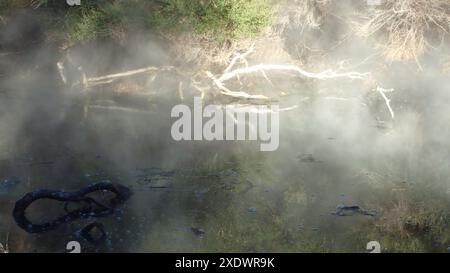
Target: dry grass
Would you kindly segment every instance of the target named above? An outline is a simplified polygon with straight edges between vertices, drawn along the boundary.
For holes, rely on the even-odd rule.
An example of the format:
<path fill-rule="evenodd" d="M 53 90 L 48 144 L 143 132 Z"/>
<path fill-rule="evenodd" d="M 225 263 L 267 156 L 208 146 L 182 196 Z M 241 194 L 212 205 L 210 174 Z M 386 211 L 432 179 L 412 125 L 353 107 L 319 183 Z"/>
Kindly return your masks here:
<path fill-rule="evenodd" d="M 407 237 L 416 236 L 427 231 L 429 227 L 429 223 L 427 223 L 427 219 L 426 214 L 423 207 L 417 206 L 412 206 L 410 201 L 409 203 L 406 199 L 403 192 L 402 192 L 396 203 L 391 208 L 384 211 L 384 216 L 378 223 L 384 231 L 392 234 L 396 234 L 401 237 Z"/>
<path fill-rule="evenodd" d="M 389 243 L 385 242 L 385 244 L 390 244 L 390 248 L 396 248 L 395 245 L 401 244 L 401 242 L 407 243 L 404 247 L 414 239 L 423 242 L 421 243 L 434 242 L 444 245 L 448 244 L 448 203 L 439 197 L 434 200 L 430 200 L 428 193 L 422 195 L 426 192 L 425 188 L 415 189 L 398 188 L 392 190 L 391 194 L 388 194 L 393 202 L 383 201 L 380 208 L 380 212 L 381 218 L 377 220 L 376 227 L 381 234 L 387 235 L 397 239 Z M 446 198 L 445 194 L 442 198 Z"/>
<path fill-rule="evenodd" d="M 0 254 L 9 253 L 9 248 L 8 244 L 9 238 L 8 239 L 9 235 L 7 235 L 6 241 L 5 245 L 4 245 L 0 243 Z"/>
<path fill-rule="evenodd" d="M 203 34 L 188 32 L 184 33 L 170 34 L 164 34 L 165 39 L 171 44 L 170 50 L 174 57 L 182 63 L 186 64 L 194 70 L 206 70 L 213 66 L 223 67 L 232 59 L 235 52 L 243 51 L 249 48 L 254 39 L 241 39 L 238 41 L 231 40 L 221 41 L 217 41 L 209 34 Z"/>
<path fill-rule="evenodd" d="M 324 13 L 325 7 L 332 1 L 328 0 L 308 0 L 304 1 L 301 1 L 297 3 L 298 6 L 294 15 L 292 19 L 294 24 L 308 27 L 314 29 L 320 28 L 322 24 L 324 17 Z"/>
<path fill-rule="evenodd" d="M 8 253 L 9 252 L 7 244 L 5 247 L 0 243 L 0 254 Z"/>
<path fill-rule="evenodd" d="M 387 60 L 391 61 L 410 60 L 415 60 L 420 67 L 419 57 L 428 51 L 432 46 L 432 41 L 442 40 L 449 31 L 450 21 L 450 1 L 446 0 L 386 0 L 383 5 L 375 8 L 369 12 L 369 16 L 365 18 L 364 22 L 357 25 L 357 34 L 364 37 L 368 37 L 380 34 L 387 36 L 387 40 L 383 43 L 384 54 Z"/>

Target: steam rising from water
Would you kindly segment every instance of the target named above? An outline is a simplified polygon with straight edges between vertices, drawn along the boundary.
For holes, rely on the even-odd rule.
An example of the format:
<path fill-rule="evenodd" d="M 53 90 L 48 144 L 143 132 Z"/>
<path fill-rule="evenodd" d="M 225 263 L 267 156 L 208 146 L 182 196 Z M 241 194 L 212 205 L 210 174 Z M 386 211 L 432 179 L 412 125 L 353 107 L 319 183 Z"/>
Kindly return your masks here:
<path fill-rule="evenodd" d="M 359 67 L 363 71 L 370 71 L 386 87 L 396 89 L 390 94 L 397 119 L 391 120 L 382 99 L 362 82 L 332 81 L 304 83 L 292 82 L 295 95 L 289 98 L 288 103 L 299 105 L 296 110 L 280 113 L 280 146 L 276 152 L 261 153 L 256 142 L 175 142 L 170 135 L 170 108 L 179 103 L 175 95 L 179 81 L 171 77 L 162 77 L 155 83 L 147 84 L 148 92 L 157 92 L 165 99 L 155 102 L 157 111 L 138 113 L 92 109 L 84 119 L 83 104 L 61 84 L 55 64 L 64 56 L 60 50 L 36 40 L 35 45 L 17 52 L 4 46 L 0 61 L 0 177 L 20 176 L 21 184 L 7 195 L 0 195 L 1 207 L 0 242 L 7 230 L 11 231 L 12 245 L 19 251 L 38 249 L 53 251 L 63 244 L 50 234 L 39 238 L 29 236 L 15 226 L 9 214 L 15 200 L 26 192 L 40 188 L 75 189 L 92 182 L 87 177 L 100 173 L 133 188 L 136 194 L 120 220 L 107 218 L 111 240 L 105 251 L 301 251 L 311 237 L 312 251 L 362 250 L 349 235 L 348 230 L 373 224 L 373 219 L 350 218 L 344 222 L 328 213 L 339 204 L 357 204 L 376 210 L 387 218 L 390 204 L 397 202 L 396 190 L 401 189 L 425 191 L 426 198 L 418 200 L 426 207 L 434 198 L 448 200 L 449 180 L 450 109 L 449 78 L 440 72 L 430 56 L 426 72 L 418 72 L 413 66 L 397 64 L 381 64 L 376 58 Z M 96 76 L 147 66 L 173 65 L 181 61 L 171 58 L 170 47 L 151 34 L 131 39 L 124 47 L 108 43 L 94 43 L 69 49 L 74 63 L 82 65 L 87 75 Z M 168 182 L 167 189 L 147 191 L 136 181 L 136 175 L 140 170 L 153 167 L 175 171 L 176 175 Z M 350 40 L 330 54 L 331 66 L 335 60 L 350 59 L 354 64 L 372 51 L 361 40 Z M 23 19 L 19 17 L 1 32 L 3 41 L 8 40 L 3 36 L 24 31 Z M 287 52 L 296 44 L 296 31 L 292 30 L 284 45 Z M 201 239 L 191 232 L 191 227 L 204 228 L 206 233 Z M 72 236 L 68 230 L 59 230 L 63 238 Z M 325 32 L 325 40 L 334 38 L 332 32 Z M 249 207 L 256 207 L 256 214 L 248 213 Z M 336 240 L 332 247 L 325 240 Z M 47 165 L 36 164 L 49 161 L 54 163 Z M 265 59 L 251 60 L 256 64 Z M 27 36 L 13 39 L 31 39 Z"/>

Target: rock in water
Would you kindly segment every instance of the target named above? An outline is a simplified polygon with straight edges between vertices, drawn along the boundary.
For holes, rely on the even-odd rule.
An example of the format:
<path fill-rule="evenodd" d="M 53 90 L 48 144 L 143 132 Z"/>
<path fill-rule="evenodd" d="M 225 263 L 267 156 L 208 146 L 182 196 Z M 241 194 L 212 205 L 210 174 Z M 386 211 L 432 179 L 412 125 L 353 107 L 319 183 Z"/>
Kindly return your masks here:
<path fill-rule="evenodd" d="M 192 227 L 191 230 L 196 236 L 202 236 L 207 232 L 204 229 L 200 228 L 198 228 Z"/>
<path fill-rule="evenodd" d="M 254 207 L 250 207 L 249 209 L 248 207 L 248 212 L 252 213 L 256 213 L 257 211 L 258 210 Z"/>
<path fill-rule="evenodd" d="M 342 216 L 352 216 L 356 214 L 360 214 L 370 216 L 375 216 L 376 214 L 375 212 L 367 211 L 360 208 L 359 206 L 355 205 L 348 206 L 346 205 L 341 205 L 343 204 L 336 206 L 336 211 L 332 212 L 333 215 Z"/>

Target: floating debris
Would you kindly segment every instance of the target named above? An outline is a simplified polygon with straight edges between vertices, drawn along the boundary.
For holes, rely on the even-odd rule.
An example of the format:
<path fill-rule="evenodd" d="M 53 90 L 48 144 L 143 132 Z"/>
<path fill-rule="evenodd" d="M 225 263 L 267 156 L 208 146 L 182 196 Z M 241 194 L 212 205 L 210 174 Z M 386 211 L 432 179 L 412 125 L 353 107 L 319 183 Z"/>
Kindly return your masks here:
<path fill-rule="evenodd" d="M 257 211 L 258 210 L 254 207 L 250 207 L 250 209 L 249 207 L 247 211 L 251 213 L 256 213 Z"/>
<path fill-rule="evenodd" d="M 346 205 L 341 205 L 343 204 L 336 206 L 336 211 L 335 211 L 331 213 L 332 215 L 341 216 L 352 216 L 358 214 L 370 216 L 376 216 L 376 212 L 372 211 L 369 211 L 361 209 L 359 206 L 355 205 L 348 206 Z"/>
<path fill-rule="evenodd" d="M 198 228 L 192 227 L 191 230 L 196 236 L 203 237 L 201 236 L 205 235 L 206 231 L 204 229 L 200 228 Z"/>
<path fill-rule="evenodd" d="M 7 193 L 14 189 L 20 182 L 20 179 L 16 177 L 13 177 L 1 180 L 0 181 L 0 193 Z"/>
<path fill-rule="evenodd" d="M 136 168 L 136 173 L 137 171 L 136 177 L 146 177 L 153 176 L 170 177 L 174 176 L 176 174 L 175 171 L 165 171 L 159 168 L 153 167 L 149 168 Z"/>
<path fill-rule="evenodd" d="M 395 127 L 394 126 L 391 121 L 385 121 L 378 118 L 376 118 L 376 121 L 374 127 L 381 131 L 386 131 L 391 130 Z"/>
<path fill-rule="evenodd" d="M 159 168 L 151 167 L 153 168 L 140 169 L 136 168 L 136 172 L 135 176 L 137 179 L 136 183 L 142 186 L 142 190 L 148 190 L 165 189 L 169 188 L 174 176 L 176 175 L 175 171 L 165 171 Z"/>
<path fill-rule="evenodd" d="M 312 154 L 302 154 L 304 155 L 300 155 L 296 158 L 298 158 L 300 162 L 305 163 L 319 163 L 323 162 L 321 161 L 316 160 Z"/>

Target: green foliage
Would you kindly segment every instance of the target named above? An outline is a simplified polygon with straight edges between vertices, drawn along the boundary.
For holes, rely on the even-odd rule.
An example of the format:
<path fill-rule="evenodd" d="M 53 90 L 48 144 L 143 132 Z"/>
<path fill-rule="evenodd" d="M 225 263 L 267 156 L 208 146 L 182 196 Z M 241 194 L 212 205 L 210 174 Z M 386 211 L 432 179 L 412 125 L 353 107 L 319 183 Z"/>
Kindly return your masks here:
<path fill-rule="evenodd" d="M 150 29 L 160 31 L 194 31 L 201 34 L 207 34 L 219 40 L 253 36 L 270 23 L 271 17 L 271 0 L 163 0 L 158 1 L 150 0 L 83 0 L 80 6 L 67 6 L 64 1 L 44 0 L 35 13 L 41 9 L 52 10 L 52 19 L 48 15 L 46 20 L 53 24 L 53 29 L 59 32 L 72 42 L 86 41 L 113 34 L 118 25 L 128 31 Z M 29 6 L 29 2 L 22 0 L 15 0 L 6 4 L 0 3 L 0 13 Z"/>
<path fill-rule="evenodd" d="M 270 1 L 266 0 L 218 0 L 206 1 L 196 0 L 192 1 L 174 0 L 164 0 L 162 4 L 151 17 L 152 22 L 158 27 L 175 27 L 177 24 L 191 27 L 199 33 L 211 33 L 215 35 L 219 38 L 237 38 L 245 36 L 253 36 L 270 23 L 271 15 L 271 8 Z"/>
<path fill-rule="evenodd" d="M 270 23 L 271 15 L 271 6 L 269 0 L 217 0 L 207 1 L 195 0 L 191 1 L 179 0 L 145 1 L 138 0 L 134 1 L 119 1 L 95 3 L 85 1 L 83 6 L 78 10 L 69 10 L 70 17 L 68 30 L 70 38 L 79 41 L 89 40 L 104 35 L 108 35 L 108 29 L 118 24 L 122 24 L 130 30 L 146 28 L 163 31 L 183 31 L 192 29 L 196 32 L 202 34 L 210 34 L 220 40 L 227 38 L 237 38 L 256 35 L 261 29 Z"/>
<path fill-rule="evenodd" d="M 99 37 L 108 36 L 115 25 L 120 24 L 122 13 L 119 5 L 112 3 L 102 3 L 83 2 L 83 6 L 79 8 L 72 8 L 67 11 L 64 22 L 65 22 L 65 30 L 67 33 L 67 37 L 72 41 L 88 41 Z"/>

